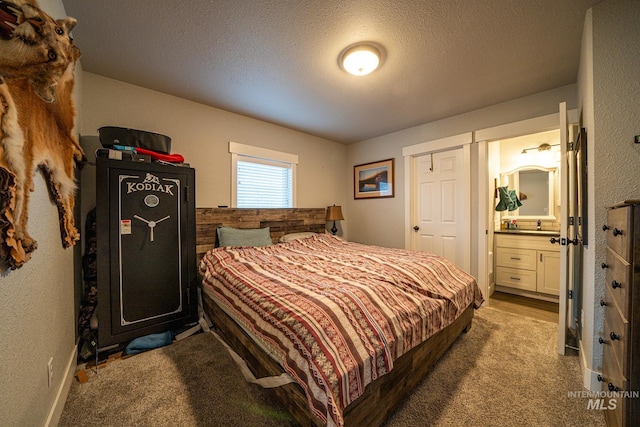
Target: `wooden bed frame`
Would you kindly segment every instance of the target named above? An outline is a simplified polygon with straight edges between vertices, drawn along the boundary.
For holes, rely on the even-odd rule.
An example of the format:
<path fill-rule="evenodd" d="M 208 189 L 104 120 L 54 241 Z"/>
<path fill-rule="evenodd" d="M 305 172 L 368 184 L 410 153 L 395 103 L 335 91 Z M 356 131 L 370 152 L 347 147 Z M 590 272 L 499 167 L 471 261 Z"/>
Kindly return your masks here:
<path fill-rule="evenodd" d="M 363 395 L 346 407 L 343 414 L 346 426 L 381 425 L 395 407 L 402 402 L 421 381 L 433 365 L 453 343 L 462 332 L 467 332 L 471 327 L 474 312 L 472 303 L 453 323 L 395 361 L 394 367 L 390 372 L 367 386 Z M 304 231 L 324 232 L 325 224 L 324 209 L 226 209 L 199 208 L 196 217 L 198 259 L 215 244 L 215 229 L 220 225 L 241 228 L 271 227 L 272 239 L 276 242 L 283 234 Z M 243 329 L 220 308 L 206 293 L 202 292 L 204 310 L 212 321 L 217 332 L 245 361 L 256 377 L 277 376 L 284 372 L 281 366 L 257 345 Z M 325 425 L 310 413 L 305 392 L 297 383 L 291 383 L 274 389 L 274 393 L 297 421 L 304 426 L 320 426 Z"/>

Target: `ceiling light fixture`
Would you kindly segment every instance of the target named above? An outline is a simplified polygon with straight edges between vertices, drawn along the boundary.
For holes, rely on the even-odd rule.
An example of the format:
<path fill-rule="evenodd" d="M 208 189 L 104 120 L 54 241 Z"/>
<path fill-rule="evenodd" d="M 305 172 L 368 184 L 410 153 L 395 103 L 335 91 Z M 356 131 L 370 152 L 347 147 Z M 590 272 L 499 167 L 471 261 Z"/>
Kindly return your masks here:
<path fill-rule="evenodd" d="M 378 68 L 382 61 L 382 50 L 380 46 L 376 44 L 367 42 L 349 46 L 342 51 L 339 57 L 339 63 L 342 69 L 351 74 L 357 76 L 363 76 L 369 74 Z"/>

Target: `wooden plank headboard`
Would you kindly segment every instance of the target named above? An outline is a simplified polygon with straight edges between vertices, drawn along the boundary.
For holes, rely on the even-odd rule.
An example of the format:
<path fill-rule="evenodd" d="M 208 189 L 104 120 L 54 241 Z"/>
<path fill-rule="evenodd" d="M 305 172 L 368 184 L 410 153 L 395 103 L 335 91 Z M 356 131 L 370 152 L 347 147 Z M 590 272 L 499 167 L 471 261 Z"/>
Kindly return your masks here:
<path fill-rule="evenodd" d="M 198 262 L 206 252 L 215 246 L 217 238 L 216 230 L 218 226 L 225 226 L 243 229 L 269 227 L 272 240 L 275 244 L 284 234 L 308 231 L 324 233 L 326 226 L 325 208 L 286 208 L 264 209 L 228 208 L 196 208 L 196 258 Z"/>

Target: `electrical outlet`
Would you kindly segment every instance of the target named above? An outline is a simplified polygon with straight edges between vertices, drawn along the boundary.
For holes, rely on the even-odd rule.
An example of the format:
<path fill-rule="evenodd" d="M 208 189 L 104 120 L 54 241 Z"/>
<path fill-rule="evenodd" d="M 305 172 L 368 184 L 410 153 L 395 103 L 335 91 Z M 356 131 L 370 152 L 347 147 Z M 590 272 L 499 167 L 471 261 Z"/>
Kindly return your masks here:
<path fill-rule="evenodd" d="M 48 362 L 48 366 L 47 364 L 48 370 L 48 387 L 51 387 L 53 382 L 53 377 L 54 373 L 53 368 L 53 357 L 51 357 Z"/>

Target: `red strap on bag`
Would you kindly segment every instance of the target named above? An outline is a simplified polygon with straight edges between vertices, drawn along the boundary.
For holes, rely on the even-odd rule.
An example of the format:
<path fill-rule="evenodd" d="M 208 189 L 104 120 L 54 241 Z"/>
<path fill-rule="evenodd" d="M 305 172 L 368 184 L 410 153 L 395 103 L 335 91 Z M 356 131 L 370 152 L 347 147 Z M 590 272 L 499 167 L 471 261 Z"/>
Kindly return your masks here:
<path fill-rule="evenodd" d="M 136 152 L 143 154 L 148 155 L 154 160 L 159 160 L 172 163 L 184 163 L 184 157 L 180 154 L 164 154 L 149 150 L 143 148 L 135 147 Z"/>

